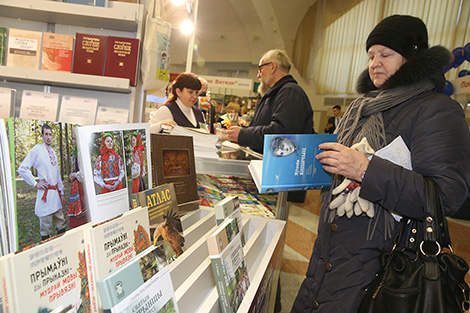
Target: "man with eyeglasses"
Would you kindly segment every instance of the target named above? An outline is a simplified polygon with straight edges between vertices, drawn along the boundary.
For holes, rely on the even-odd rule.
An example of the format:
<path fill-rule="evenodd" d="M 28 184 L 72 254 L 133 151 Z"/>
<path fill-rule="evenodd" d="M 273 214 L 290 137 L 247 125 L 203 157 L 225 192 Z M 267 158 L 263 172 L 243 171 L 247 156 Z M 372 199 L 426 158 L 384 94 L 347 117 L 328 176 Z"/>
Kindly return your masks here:
<path fill-rule="evenodd" d="M 263 153 L 264 134 L 300 134 L 313 132 L 313 112 L 308 97 L 302 88 L 298 85 L 296 81 L 289 73 L 291 66 L 291 62 L 285 51 L 277 49 L 271 50 L 264 54 L 259 63 L 257 76 L 261 83 L 258 90 L 267 90 L 260 102 L 256 107 L 255 113 L 250 125 L 245 128 L 233 126 L 228 131 L 227 137 L 230 141 L 238 143 L 243 146 L 247 146 L 257 152 Z"/>

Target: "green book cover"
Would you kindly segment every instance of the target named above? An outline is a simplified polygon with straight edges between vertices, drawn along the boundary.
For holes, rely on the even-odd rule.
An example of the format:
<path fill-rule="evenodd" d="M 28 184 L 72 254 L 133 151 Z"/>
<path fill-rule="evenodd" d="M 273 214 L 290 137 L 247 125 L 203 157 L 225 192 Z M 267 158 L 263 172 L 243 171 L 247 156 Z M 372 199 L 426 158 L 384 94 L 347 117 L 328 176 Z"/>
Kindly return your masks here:
<path fill-rule="evenodd" d="M 6 58 L 7 40 L 7 28 L 4 27 L 0 27 L 0 65 L 6 65 Z"/>

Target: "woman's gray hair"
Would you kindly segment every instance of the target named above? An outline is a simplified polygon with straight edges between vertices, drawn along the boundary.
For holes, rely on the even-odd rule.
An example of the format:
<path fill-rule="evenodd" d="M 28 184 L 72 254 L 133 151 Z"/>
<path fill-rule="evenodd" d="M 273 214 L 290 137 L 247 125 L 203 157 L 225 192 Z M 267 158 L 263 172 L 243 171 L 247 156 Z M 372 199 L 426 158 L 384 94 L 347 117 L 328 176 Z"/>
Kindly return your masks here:
<path fill-rule="evenodd" d="M 282 70 L 289 72 L 291 68 L 292 64 L 290 59 L 287 54 L 286 51 L 278 49 L 274 49 L 265 53 L 263 57 L 266 60 L 277 63 L 278 67 Z"/>

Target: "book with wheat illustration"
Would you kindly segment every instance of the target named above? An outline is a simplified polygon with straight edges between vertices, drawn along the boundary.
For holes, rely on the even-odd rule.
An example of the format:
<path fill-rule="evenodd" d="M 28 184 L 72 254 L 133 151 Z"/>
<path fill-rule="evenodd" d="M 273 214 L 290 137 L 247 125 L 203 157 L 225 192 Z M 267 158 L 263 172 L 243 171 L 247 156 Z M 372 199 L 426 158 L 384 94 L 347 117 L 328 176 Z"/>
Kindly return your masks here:
<path fill-rule="evenodd" d="M 122 266 L 128 262 L 134 257 L 145 250 L 152 245 L 149 235 L 149 229 L 148 212 L 146 208 L 139 208 L 127 212 L 117 217 L 102 223 L 97 223 L 84 230 L 84 238 L 85 242 L 90 291 L 90 312 L 100 312 L 102 306 L 97 291 L 96 282 L 104 277 L 114 270 Z"/>
<path fill-rule="evenodd" d="M 182 226 L 173 183 L 169 183 L 137 193 L 131 195 L 131 206 L 135 208 L 140 206 L 144 207 L 148 207 L 148 212 L 150 227 L 150 236 L 153 241 L 154 245 L 163 247 L 169 264 L 184 252 L 184 239 Z"/>

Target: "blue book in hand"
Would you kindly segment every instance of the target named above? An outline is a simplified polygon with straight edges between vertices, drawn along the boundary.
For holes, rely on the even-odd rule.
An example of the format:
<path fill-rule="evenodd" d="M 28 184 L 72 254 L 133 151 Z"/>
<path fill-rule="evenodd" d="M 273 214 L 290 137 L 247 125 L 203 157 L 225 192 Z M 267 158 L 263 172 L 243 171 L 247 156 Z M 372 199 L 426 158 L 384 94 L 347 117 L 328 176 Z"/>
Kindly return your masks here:
<path fill-rule="evenodd" d="M 319 149 L 319 144 L 326 142 L 337 142 L 337 134 L 280 134 L 278 135 L 265 135 L 263 155 L 263 160 L 255 160 L 250 162 L 249 168 L 251 173 L 260 193 L 271 193 L 275 192 L 326 188 L 331 186 L 331 174 L 327 172 L 323 169 L 321 163 L 314 157 L 323 150 Z"/>

